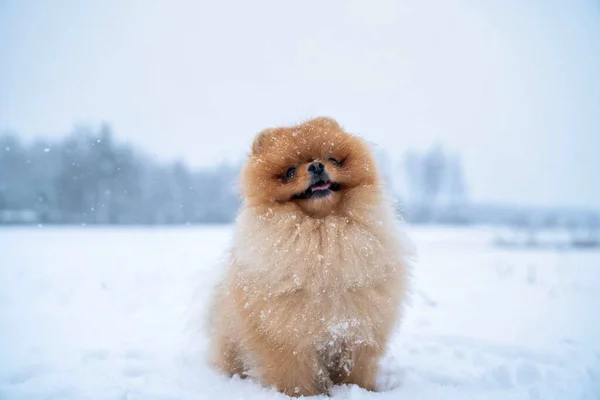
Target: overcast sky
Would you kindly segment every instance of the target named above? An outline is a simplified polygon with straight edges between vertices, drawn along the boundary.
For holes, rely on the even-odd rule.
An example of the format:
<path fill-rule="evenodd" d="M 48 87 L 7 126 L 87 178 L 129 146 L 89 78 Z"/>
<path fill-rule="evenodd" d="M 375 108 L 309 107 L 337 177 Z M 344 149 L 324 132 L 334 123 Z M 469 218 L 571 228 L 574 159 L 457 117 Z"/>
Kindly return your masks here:
<path fill-rule="evenodd" d="M 462 154 L 471 195 L 476 200 L 600 207 L 600 2 L 592 0 L 402 1 L 84 1 L 0 0 L 0 130 L 10 129 L 29 139 L 39 135 L 56 137 L 70 131 L 77 124 L 94 124 L 108 120 L 120 137 L 161 158 L 181 157 L 198 166 L 243 156 L 255 132 L 269 126 L 294 123 L 316 115 L 331 115 L 347 128 L 388 150 L 397 160 L 408 147 L 426 147 L 437 140 Z"/>

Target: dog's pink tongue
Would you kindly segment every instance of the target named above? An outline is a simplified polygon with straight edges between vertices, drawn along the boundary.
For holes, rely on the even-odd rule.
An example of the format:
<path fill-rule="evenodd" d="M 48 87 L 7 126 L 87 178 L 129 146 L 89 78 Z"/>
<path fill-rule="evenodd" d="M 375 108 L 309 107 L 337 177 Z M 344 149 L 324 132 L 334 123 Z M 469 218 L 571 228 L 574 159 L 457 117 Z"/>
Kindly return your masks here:
<path fill-rule="evenodd" d="M 325 190 L 329 188 L 330 187 L 330 183 L 324 183 L 324 184 L 312 186 L 311 188 L 313 191 L 318 190 Z"/>

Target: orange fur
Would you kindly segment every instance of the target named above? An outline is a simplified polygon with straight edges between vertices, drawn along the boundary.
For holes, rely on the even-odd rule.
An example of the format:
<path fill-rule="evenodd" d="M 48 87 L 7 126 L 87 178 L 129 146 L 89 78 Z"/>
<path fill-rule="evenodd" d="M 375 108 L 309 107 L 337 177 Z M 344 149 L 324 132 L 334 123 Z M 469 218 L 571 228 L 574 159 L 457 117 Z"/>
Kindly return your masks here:
<path fill-rule="evenodd" d="M 408 251 L 397 227 L 393 206 L 384 195 L 374 160 L 368 146 L 360 139 L 347 133 L 331 118 L 315 118 L 297 126 L 269 129 L 257 135 L 242 175 L 244 203 L 238 218 L 226 274 L 214 293 L 211 315 L 212 340 L 210 363 L 223 373 L 254 377 L 263 384 L 293 396 L 327 393 L 332 384 L 356 384 L 369 390 L 375 390 L 378 362 L 385 351 L 392 331 L 399 321 L 407 289 Z M 308 166 L 315 160 L 323 163 L 332 181 L 339 183 L 342 188 L 323 198 L 293 199 L 294 194 L 307 190 L 309 183 Z M 290 181 L 283 178 L 290 165 L 297 168 L 297 174 Z"/>

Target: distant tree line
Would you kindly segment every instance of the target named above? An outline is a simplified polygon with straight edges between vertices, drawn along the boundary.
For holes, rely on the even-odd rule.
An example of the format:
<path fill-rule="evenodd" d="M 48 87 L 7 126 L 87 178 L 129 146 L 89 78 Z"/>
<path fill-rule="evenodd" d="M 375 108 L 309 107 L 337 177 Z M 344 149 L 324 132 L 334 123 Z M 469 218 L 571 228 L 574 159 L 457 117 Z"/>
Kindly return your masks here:
<path fill-rule="evenodd" d="M 181 162 L 161 163 L 124 144 L 116 141 L 109 127 L 105 125 L 95 131 L 85 128 L 77 129 L 63 140 L 47 141 L 36 141 L 27 145 L 14 134 L 0 134 L 0 222 L 28 222 L 23 220 L 31 219 L 38 223 L 92 224 L 152 224 L 219 223 L 232 221 L 240 202 L 235 185 L 237 177 L 238 167 L 230 165 L 221 165 L 211 168 L 193 170 Z"/>
<path fill-rule="evenodd" d="M 405 189 L 402 198 L 406 208 L 406 218 L 414 222 L 436 222 L 463 223 L 467 222 L 468 200 L 468 192 L 462 162 L 460 157 L 445 150 L 439 145 L 435 145 L 421 152 L 413 150 L 407 152 L 404 157 L 402 166 L 404 171 L 403 177 Z"/>
<path fill-rule="evenodd" d="M 105 125 L 96 130 L 83 127 L 75 129 L 69 136 L 59 140 L 38 140 L 27 144 L 16 135 L 7 133 L 0 135 L 0 223 L 22 223 L 27 222 L 77 224 L 166 224 L 227 223 L 233 221 L 240 203 L 236 184 L 240 165 L 220 165 L 210 168 L 192 169 L 182 162 L 161 163 L 130 146 L 116 140 L 109 126 Z M 392 195 L 400 198 L 400 207 L 404 218 L 412 223 L 445 222 L 452 223 L 465 222 L 466 189 L 460 159 L 435 146 L 422 152 L 411 151 L 407 153 L 400 168 L 394 168 L 385 151 L 376 150 L 375 154 L 387 186 Z M 393 184 L 402 180 L 404 189 L 398 192 Z"/>
<path fill-rule="evenodd" d="M 96 130 L 80 127 L 63 139 L 49 141 L 41 139 L 27 144 L 16 135 L 7 133 L 0 135 L 0 223 L 129 224 L 165 224 L 228 223 L 233 221 L 240 204 L 236 183 L 240 166 L 223 164 L 210 168 L 192 169 L 182 162 L 161 163 L 130 146 L 116 140 L 109 126 L 104 125 Z M 386 185 L 393 196 L 400 197 L 399 205 L 404 218 L 409 221 L 422 223 L 435 222 L 457 223 L 465 220 L 466 189 L 460 159 L 436 146 L 421 152 L 411 151 L 407 153 L 400 168 L 394 168 L 385 151 L 373 149 Z M 394 181 L 403 181 L 404 187 L 400 194 L 394 187 Z"/>
<path fill-rule="evenodd" d="M 62 139 L 27 142 L 10 133 L 0 134 L 0 224 L 21 223 L 56 224 L 178 224 L 229 223 L 234 220 L 241 201 L 239 196 L 237 183 L 240 165 L 223 164 L 204 168 L 194 169 L 182 162 L 161 162 L 124 143 L 116 140 L 109 126 L 105 125 L 97 129 L 78 128 Z M 399 210 L 405 220 L 412 223 L 483 224 L 510 224 L 517 227 L 550 227 L 565 226 L 574 231 L 580 227 L 597 232 L 600 228 L 600 217 L 597 212 L 586 210 L 529 209 L 512 205 L 474 204 L 469 202 L 467 185 L 460 156 L 436 145 L 421 151 L 409 150 L 398 165 L 391 162 L 386 151 L 373 149 L 389 193 L 398 199 Z"/>

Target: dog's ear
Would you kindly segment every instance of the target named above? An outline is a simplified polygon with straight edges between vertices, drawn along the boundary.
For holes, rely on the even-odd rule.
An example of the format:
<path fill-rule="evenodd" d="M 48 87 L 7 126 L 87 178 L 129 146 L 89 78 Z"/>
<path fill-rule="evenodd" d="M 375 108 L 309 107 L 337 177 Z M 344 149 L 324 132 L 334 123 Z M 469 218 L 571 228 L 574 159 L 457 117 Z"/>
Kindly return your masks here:
<path fill-rule="evenodd" d="M 320 116 L 307 121 L 307 123 L 312 125 L 316 125 L 327 128 L 341 129 L 341 127 L 338 122 L 334 119 L 330 117 L 326 116 Z"/>
<path fill-rule="evenodd" d="M 252 145 L 252 154 L 255 155 L 259 155 L 262 149 L 263 144 L 266 137 L 274 132 L 274 128 L 267 128 L 257 134 L 254 139 Z"/>

